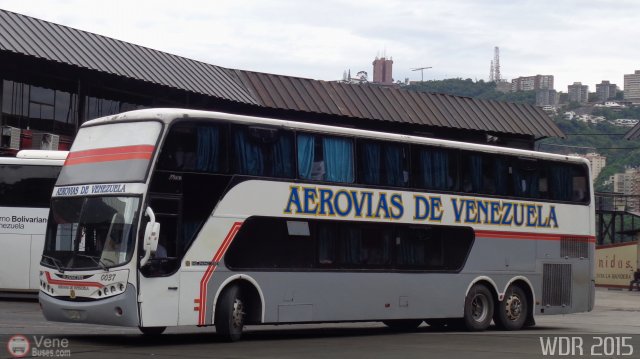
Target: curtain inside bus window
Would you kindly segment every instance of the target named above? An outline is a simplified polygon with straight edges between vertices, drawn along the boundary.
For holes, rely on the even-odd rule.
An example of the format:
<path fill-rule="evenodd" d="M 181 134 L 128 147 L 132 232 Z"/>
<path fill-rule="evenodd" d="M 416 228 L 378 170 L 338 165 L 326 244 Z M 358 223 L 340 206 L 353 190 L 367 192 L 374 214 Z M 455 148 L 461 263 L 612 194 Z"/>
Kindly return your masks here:
<path fill-rule="evenodd" d="M 297 137 L 297 152 L 298 169 L 300 178 L 307 179 L 311 179 L 312 169 L 314 161 L 315 143 L 315 137 L 311 135 L 299 133 Z"/>
<path fill-rule="evenodd" d="M 480 193 L 483 187 L 482 156 L 476 154 L 474 155 L 469 155 L 469 166 L 467 178 L 463 184 L 463 190 L 466 192 L 473 192 Z"/>
<path fill-rule="evenodd" d="M 363 180 L 364 183 L 369 184 L 380 184 L 381 165 L 380 164 L 381 146 L 377 143 L 363 143 L 361 146 L 362 155 L 361 158 L 361 165 Z"/>
<path fill-rule="evenodd" d="M 267 152 L 273 153 L 271 171 L 266 171 L 265 175 L 271 175 L 275 177 L 280 177 L 293 178 L 293 148 L 292 137 L 290 133 L 286 133 L 280 132 L 277 140 L 270 146 L 272 150 L 267 149 Z M 263 166 L 265 168 L 269 168 L 269 162 L 265 162 Z"/>
<path fill-rule="evenodd" d="M 340 225 L 341 239 L 339 255 L 340 263 L 347 264 L 347 265 L 360 264 L 360 258 L 362 250 L 362 246 L 361 229 L 358 227 L 346 225 Z"/>
<path fill-rule="evenodd" d="M 496 158 L 494 162 L 495 180 L 495 194 L 500 195 L 508 195 L 508 186 L 507 182 L 508 176 L 508 166 L 504 158 Z"/>
<path fill-rule="evenodd" d="M 522 162 L 519 166 L 515 166 L 512 176 L 514 188 L 514 195 L 526 198 L 539 198 L 539 175 L 537 169 L 531 165 Z"/>
<path fill-rule="evenodd" d="M 403 148 L 398 145 L 389 144 L 384 147 L 384 166 L 386 169 L 385 184 L 393 186 L 404 186 L 407 182 L 404 169 L 404 163 Z"/>
<path fill-rule="evenodd" d="M 567 166 L 559 165 L 551 165 L 550 176 L 550 184 L 551 198 L 557 200 L 561 200 L 568 201 L 572 199 L 573 186 L 573 181 L 571 168 Z"/>
<path fill-rule="evenodd" d="M 349 139 L 330 137 L 325 137 L 323 140 L 323 155 L 325 162 L 325 177 L 326 181 L 349 183 L 353 182 L 354 178 L 353 169 L 353 150 L 352 141 Z"/>
<path fill-rule="evenodd" d="M 219 163 L 219 152 L 220 142 L 219 129 L 216 127 L 197 127 L 197 143 L 196 170 L 203 172 L 219 172 L 220 168 Z"/>
<path fill-rule="evenodd" d="M 411 229 L 407 230 L 401 230 L 400 239 L 398 243 L 397 254 L 397 263 L 401 266 L 422 266 L 425 262 L 425 237 L 426 233 L 420 229 Z"/>
<path fill-rule="evenodd" d="M 335 234 L 332 227 L 328 222 L 323 224 L 318 224 L 318 256 L 319 264 L 324 265 L 334 264 L 335 260 Z"/>
<path fill-rule="evenodd" d="M 238 171 L 242 174 L 252 175 L 257 176 L 264 175 L 264 161 L 262 152 L 259 144 L 249 140 L 245 130 L 243 129 L 235 129 L 233 137 L 236 157 L 237 161 Z"/>
<path fill-rule="evenodd" d="M 418 174 L 418 186 L 427 189 L 436 189 L 443 190 L 450 189 L 452 182 L 449 173 L 449 157 L 447 151 L 437 150 L 420 149 L 418 157 L 419 161 L 417 165 Z"/>

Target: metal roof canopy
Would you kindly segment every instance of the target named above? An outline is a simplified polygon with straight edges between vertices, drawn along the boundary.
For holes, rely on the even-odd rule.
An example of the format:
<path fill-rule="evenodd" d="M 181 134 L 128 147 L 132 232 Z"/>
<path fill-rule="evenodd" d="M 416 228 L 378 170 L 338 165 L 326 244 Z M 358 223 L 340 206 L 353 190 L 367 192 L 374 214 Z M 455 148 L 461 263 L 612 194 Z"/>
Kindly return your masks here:
<path fill-rule="evenodd" d="M 530 105 L 481 100 L 457 96 L 410 91 L 401 89 L 368 85 L 353 85 L 294 77 L 230 69 L 212 65 L 68 27 L 0 9 L 0 52 L 10 52 L 181 90 L 239 104 L 280 110 L 311 113 L 381 121 L 391 123 L 418 125 L 434 128 L 480 131 L 495 134 L 505 134 L 531 136 L 535 139 L 547 137 L 564 137 L 563 133 L 540 108 Z"/>

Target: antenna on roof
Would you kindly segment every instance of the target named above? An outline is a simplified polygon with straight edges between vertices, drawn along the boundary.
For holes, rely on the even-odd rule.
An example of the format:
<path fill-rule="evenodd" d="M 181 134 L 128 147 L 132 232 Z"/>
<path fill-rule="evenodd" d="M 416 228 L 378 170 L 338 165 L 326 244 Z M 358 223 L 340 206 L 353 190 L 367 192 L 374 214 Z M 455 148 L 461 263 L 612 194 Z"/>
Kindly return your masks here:
<path fill-rule="evenodd" d="M 430 66 L 426 67 L 412 68 L 411 71 L 421 71 L 421 82 L 424 82 L 423 71 L 426 69 L 430 69 L 433 67 Z"/>

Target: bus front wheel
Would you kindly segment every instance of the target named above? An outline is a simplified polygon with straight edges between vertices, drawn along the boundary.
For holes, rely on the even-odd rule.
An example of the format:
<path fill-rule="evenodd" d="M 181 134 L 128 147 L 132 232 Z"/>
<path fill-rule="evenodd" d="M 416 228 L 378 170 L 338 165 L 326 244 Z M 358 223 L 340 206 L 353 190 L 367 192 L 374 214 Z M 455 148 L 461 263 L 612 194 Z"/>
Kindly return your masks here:
<path fill-rule="evenodd" d="M 475 284 L 469 291 L 465 299 L 464 316 L 464 322 L 467 329 L 471 331 L 482 331 L 488 328 L 492 320 L 494 311 L 494 305 L 493 296 L 490 290 L 483 284 Z"/>
<path fill-rule="evenodd" d="M 224 290 L 216 306 L 215 313 L 215 324 L 216 332 L 221 336 L 223 340 L 231 342 L 239 340 L 241 338 L 244 325 L 245 315 L 245 308 L 240 288 L 236 285 L 232 285 Z"/>
<path fill-rule="evenodd" d="M 517 286 L 512 285 L 508 288 L 502 301 L 498 303 L 494 317 L 494 321 L 499 328 L 506 330 L 518 330 L 522 328 L 526 320 L 528 312 L 528 301 L 524 290 Z"/>

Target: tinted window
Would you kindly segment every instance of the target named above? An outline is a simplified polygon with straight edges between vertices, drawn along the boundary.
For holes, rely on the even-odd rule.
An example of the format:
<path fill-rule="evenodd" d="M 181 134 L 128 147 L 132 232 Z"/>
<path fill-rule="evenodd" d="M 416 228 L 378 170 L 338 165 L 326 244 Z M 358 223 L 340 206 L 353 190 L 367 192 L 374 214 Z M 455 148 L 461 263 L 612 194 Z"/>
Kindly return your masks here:
<path fill-rule="evenodd" d="M 236 173 L 255 176 L 277 177 L 294 178 L 293 132 L 270 128 L 238 126 L 234 126 L 232 132 L 232 147 L 234 155 L 234 168 Z"/>
<path fill-rule="evenodd" d="M 298 169 L 300 178 L 305 179 L 320 180 L 334 182 L 350 183 L 354 181 L 353 150 L 353 140 L 346 138 L 299 133 L 297 137 L 297 153 Z"/>
<path fill-rule="evenodd" d="M 442 226 L 420 226 L 400 224 L 312 220 L 291 220 L 269 217 L 252 217 L 245 222 L 225 257 L 225 263 L 231 268 L 254 269 L 282 269 L 293 270 L 297 269 L 332 270 L 438 270 L 453 271 L 461 269 L 473 242 L 473 231 L 469 228 Z"/>
<path fill-rule="evenodd" d="M 369 141 L 364 141 L 358 144 L 359 155 L 358 159 L 359 163 L 360 179 L 363 183 L 372 185 L 407 186 L 409 178 L 408 165 L 408 152 L 406 146 L 394 143 Z"/>
<path fill-rule="evenodd" d="M 441 190 L 453 190 L 455 186 L 457 175 L 457 158 L 454 151 L 449 149 L 443 149 L 415 146 L 412 155 L 412 166 L 414 182 L 415 186 L 419 188 Z"/>
<path fill-rule="evenodd" d="M 13 165 L 0 165 L 0 205 L 14 207 L 40 207 L 49 208 L 49 203 L 55 182 L 61 168 L 60 166 L 35 166 Z"/>
<path fill-rule="evenodd" d="M 186 122 L 181 122 L 172 127 L 163 146 L 159 162 L 159 169 L 175 171 L 200 172 L 215 173 L 226 172 L 226 160 L 225 147 L 226 139 L 224 127 L 216 124 L 198 124 Z"/>

